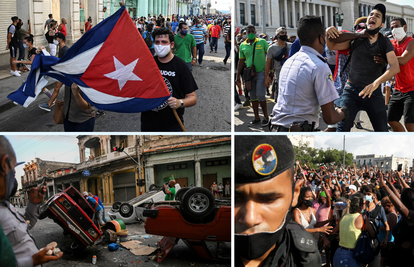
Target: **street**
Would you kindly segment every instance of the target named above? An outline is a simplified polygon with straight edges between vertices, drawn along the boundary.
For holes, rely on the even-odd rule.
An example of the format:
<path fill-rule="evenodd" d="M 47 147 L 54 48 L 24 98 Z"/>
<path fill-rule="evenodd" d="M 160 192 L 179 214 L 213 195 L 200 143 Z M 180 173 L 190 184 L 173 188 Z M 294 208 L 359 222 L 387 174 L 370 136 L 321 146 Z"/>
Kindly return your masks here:
<path fill-rule="evenodd" d="M 235 128 L 235 132 L 269 132 L 269 127 L 262 127 L 260 123 L 250 127 L 249 128 L 248 123 L 254 119 L 254 115 L 252 106 L 244 107 L 239 110 L 234 112 Z M 374 132 L 374 130 L 367 114 L 364 110 L 361 113 L 361 125 L 364 129 L 357 129 L 355 126 L 351 128 L 351 132 Z M 273 99 L 270 99 L 270 96 L 266 96 L 267 98 L 267 111 L 270 117 L 272 113 L 273 108 L 275 104 Z M 327 128 L 327 124 L 326 124 L 320 114 L 318 131 L 322 131 Z M 263 114 L 261 108 L 259 108 L 259 115 L 261 120 L 263 120 Z M 244 103 L 245 99 L 244 94 L 243 96 L 239 96 L 242 103 Z M 399 122 L 403 124 L 404 119 L 402 118 Z M 390 128 L 389 131 L 393 131 Z"/>
<path fill-rule="evenodd" d="M 230 63 L 224 66 L 223 61 L 225 54 L 225 50 L 222 37 L 219 41 L 219 48 L 217 53 L 210 53 L 208 43 L 205 46 L 205 54 L 202 67 L 197 65 L 193 67 L 193 74 L 199 89 L 196 91 L 197 97 L 197 105 L 185 109 L 184 118 L 184 126 L 188 132 L 231 132 L 231 92 L 230 88 L 231 84 L 231 79 Z M 53 122 L 53 116 L 54 108 L 49 112 L 39 109 L 38 104 L 48 103 L 48 97 L 43 93 L 27 108 L 20 106 L 14 106 L 11 101 L 6 96 L 17 89 L 27 77 L 27 72 L 20 77 L 9 77 L 1 80 L 0 101 L 0 117 L 1 131 L 12 132 L 64 132 L 63 124 L 58 125 Z M 136 132 L 140 131 L 140 113 L 125 113 L 105 112 L 105 115 L 100 115 L 96 117 L 95 127 L 94 132 Z M 64 89 L 60 89 L 58 99 L 63 101 L 64 95 Z M 47 86 L 52 93 L 54 84 Z"/>
<path fill-rule="evenodd" d="M 171 251 L 161 264 L 150 259 L 157 253 L 155 252 L 148 256 L 137 256 L 133 254 L 125 248 L 120 247 L 119 249 L 113 252 L 108 251 L 108 243 L 103 239 L 96 244 L 84 250 L 84 252 L 75 254 L 71 251 L 70 246 L 72 242 L 70 236 L 63 236 L 63 229 L 49 218 L 46 218 L 37 222 L 35 226 L 30 232 L 36 242 L 38 249 L 42 248 L 53 241 L 57 242 L 57 246 L 64 254 L 61 259 L 42 265 L 47 266 L 74 267 L 92 266 L 92 258 L 95 254 L 97 258 L 97 266 L 113 267 L 118 266 L 198 266 L 204 266 L 208 267 L 219 266 L 230 266 L 230 262 L 209 262 L 202 259 L 189 248 L 180 240 Z M 144 224 L 129 224 L 125 226 L 128 231 L 128 238 L 141 241 L 145 245 L 156 247 L 156 243 L 162 239 L 162 236 L 148 235 L 145 233 Z M 109 207 L 105 207 L 105 211 L 109 211 Z M 25 209 L 17 209 L 23 212 Z"/>

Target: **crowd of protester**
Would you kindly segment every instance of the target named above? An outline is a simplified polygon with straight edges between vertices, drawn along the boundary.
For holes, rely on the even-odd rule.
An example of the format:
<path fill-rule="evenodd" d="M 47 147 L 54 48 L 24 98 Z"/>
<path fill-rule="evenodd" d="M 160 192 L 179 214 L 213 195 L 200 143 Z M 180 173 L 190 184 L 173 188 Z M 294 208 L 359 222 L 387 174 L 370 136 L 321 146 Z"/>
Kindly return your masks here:
<path fill-rule="evenodd" d="M 350 166 L 344 167 L 322 165 L 315 167 L 308 162 L 302 164 L 296 161 L 297 171 L 295 175 L 295 181 L 302 180 L 303 184 L 300 193 L 297 206 L 292 208 L 294 220 L 312 234 L 317 242 L 320 253 L 324 250 L 326 259 L 326 266 L 411 266 L 414 259 L 413 252 L 414 218 L 414 172 L 402 171 L 399 165 L 398 170 L 390 170 L 385 172 L 376 166 Z M 366 257 L 360 263 L 355 257 L 355 251 L 360 249 L 357 245 L 363 235 L 364 230 L 371 241 L 372 255 L 366 251 Z"/>
<path fill-rule="evenodd" d="M 255 117 L 248 126 L 259 125 L 278 132 L 323 130 L 327 132 L 349 132 L 352 127 L 363 129 L 360 117 L 362 111 L 366 111 L 374 131 L 414 131 L 414 74 L 414 44 L 413 37 L 407 31 L 407 22 L 398 16 L 390 20 L 390 31 L 379 31 L 385 27 L 386 9 L 383 4 L 377 4 L 367 17 L 358 18 L 355 22 L 352 30 L 339 30 L 333 26 L 325 28 L 318 16 L 305 16 L 299 19 L 297 32 L 297 36 L 289 35 L 286 27 L 278 27 L 273 38 L 263 33 L 258 33 L 253 24 L 235 31 L 236 40 L 235 45 L 236 80 L 235 85 L 235 111 L 252 105 Z M 266 96 L 276 102 L 272 112 L 267 111 Z M 327 129 L 319 129 L 319 114 L 328 125 Z M 239 95 L 244 95 L 245 101 L 241 102 Z M 262 110 L 262 120 L 259 115 L 259 105 Z"/>

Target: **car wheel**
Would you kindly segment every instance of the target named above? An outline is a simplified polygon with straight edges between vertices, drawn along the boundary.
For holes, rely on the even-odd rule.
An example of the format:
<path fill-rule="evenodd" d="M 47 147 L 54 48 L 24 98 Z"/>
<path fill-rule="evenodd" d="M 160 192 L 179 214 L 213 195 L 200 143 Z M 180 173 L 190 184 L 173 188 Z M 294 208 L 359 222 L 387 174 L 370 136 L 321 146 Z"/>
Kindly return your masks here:
<path fill-rule="evenodd" d="M 181 200 L 183 196 L 190 188 L 188 187 L 183 187 L 185 188 L 180 188 L 177 192 L 175 196 L 175 200 Z"/>
<path fill-rule="evenodd" d="M 120 207 L 120 205 L 123 203 L 119 202 L 114 202 L 112 206 L 112 209 L 116 211 L 118 211 Z"/>
<path fill-rule="evenodd" d="M 124 203 L 120 205 L 119 211 L 120 215 L 124 217 L 125 218 L 129 218 L 133 213 L 133 209 L 132 205 L 131 205 L 128 203 Z"/>
<path fill-rule="evenodd" d="M 149 187 L 149 191 L 157 190 L 158 188 L 159 187 L 155 184 L 151 184 Z"/>
<path fill-rule="evenodd" d="M 48 207 L 47 203 L 44 204 L 39 207 L 39 219 L 41 220 L 47 217 L 51 214 L 51 212 L 48 208 Z"/>
<path fill-rule="evenodd" d="M 206 216 L 210 214 L 214 210 L 215 204 L 214 196 L 212 194 L 208 189 L 201 187 L 196 187 L 188 190 L 182 197 L 181 206 L 184 212 L 191 216 Z"/>

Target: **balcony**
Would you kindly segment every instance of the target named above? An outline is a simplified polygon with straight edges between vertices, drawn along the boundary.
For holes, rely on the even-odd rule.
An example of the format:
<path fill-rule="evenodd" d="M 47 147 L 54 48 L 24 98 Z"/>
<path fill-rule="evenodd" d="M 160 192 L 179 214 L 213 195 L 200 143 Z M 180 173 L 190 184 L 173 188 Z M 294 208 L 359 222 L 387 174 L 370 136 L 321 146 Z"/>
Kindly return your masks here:
<path fill-rule="evenodd" d="M 112 152 L 105 154 L 82 163 L 78 165 L 77 169 L 79 170 L 88 168 L 101 164 L 129 157 L 123 152 Z M 135 151 L 135 146 L 131 146 L 124 149 L 124 151 L 128 153 L 130 156 L 135 155 L 136 149 Z"/>

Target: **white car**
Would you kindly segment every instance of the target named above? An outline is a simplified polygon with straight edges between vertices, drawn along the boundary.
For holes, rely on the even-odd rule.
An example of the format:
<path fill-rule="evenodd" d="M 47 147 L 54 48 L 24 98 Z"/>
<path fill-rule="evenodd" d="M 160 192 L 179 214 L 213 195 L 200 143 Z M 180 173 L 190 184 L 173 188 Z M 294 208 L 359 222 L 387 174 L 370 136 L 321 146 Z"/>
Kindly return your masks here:
<path fill-rule="evenodd" d="M 116 202 L 112 205 L 112 209 L 108 213 L 111 220 L 119 219 L 123 220 L 125 224 L 132 223 L 142 223 L 147 218 L 143 216 L 143 211 L 150 208 L 152 204 L 164 200 L 165 194 L 162 189 L 162 187 L 158 187 L 155 185 L 150 185 L 150 191 L 128 201 L 124 203 Z"/>

